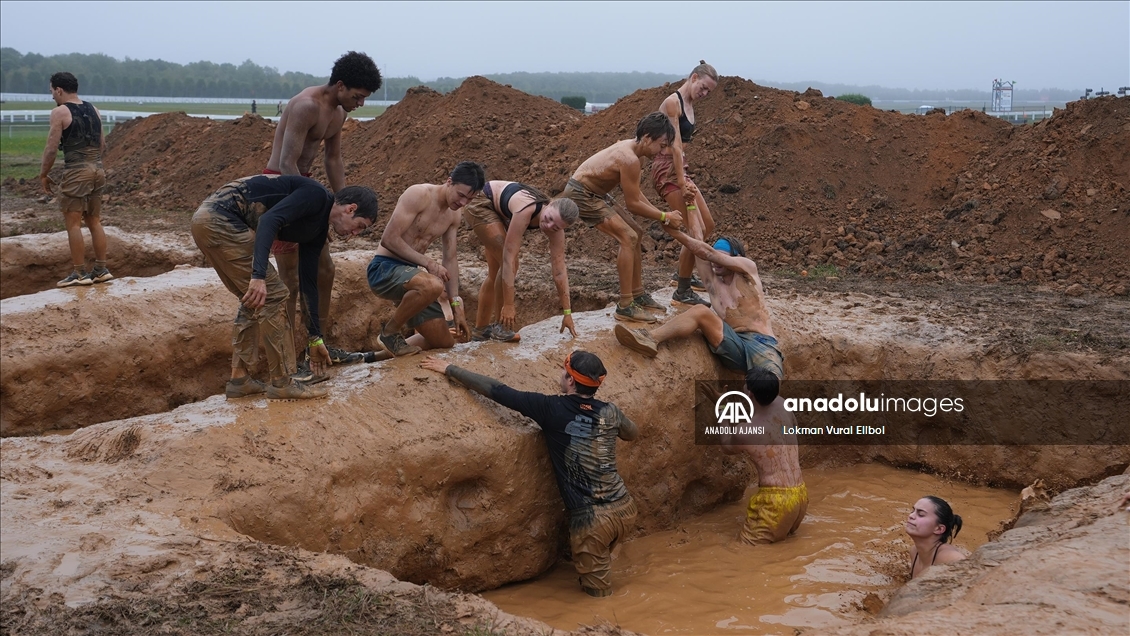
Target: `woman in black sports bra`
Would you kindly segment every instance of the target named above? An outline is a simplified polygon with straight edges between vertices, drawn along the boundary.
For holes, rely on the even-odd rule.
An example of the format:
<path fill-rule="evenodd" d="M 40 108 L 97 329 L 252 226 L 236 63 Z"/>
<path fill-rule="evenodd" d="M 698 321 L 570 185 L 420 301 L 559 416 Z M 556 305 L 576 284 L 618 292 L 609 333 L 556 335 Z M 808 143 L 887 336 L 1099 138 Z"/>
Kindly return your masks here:
<path fill-rule="evenodd" d="M 927 496 L 916 502 L 905 524 L 906 533 L 912 538 L 910 579 L 916 578 L 934 563 L 951 563 L 965 559 L 966 555 L 948 542 L 959 533 L 962 526 L 962 518 L 954 513 L 946 501 L 934 496 Z"/>
<path fill-rule="evenodd" d="M 696 131 L 695 102 L 709 95 L 718 84 L 718 74 L 713 67 L 700 60 L 686 81 L 662 102 L 659 110 L 667 115 L 678 134 L 669 148 L 669 154 L 661 154 L 652 159 L 651 176 L 655 190 L 673 210 L 677 210 L 682 214 L 690 235 L 702 241 L 713 232 L 715 224 L 704 199 L 687 175 L 686 145 L 691 142 Z M 676 291 L 671 300 L 688 305 L 700 304 L 710 306 L 708 302 L 696 294 L 691 288 L 695 259 L 687 248 L 683 247 L 680 254 Z"/>
<path fill-rule="evenodd" d="M 565 245 L 564 230 L 579 218 L 579 210 L 572 200 L 565 198 L 551 199 L 533 187 L 522 183 L 494 180 L 486 183 L 480 195 L 464 208 L 464 218 L 485 248 L 488 267 L 488 272 L 480 289 L 475 327 L 472 331 L 472 339 L 480 341 L 491 340 L 517 343 L 521 337 L 516 333 L 515 282 L 518 265 L 518 252 L 522 244 L 525 231 L 539 228 L 548 238 L 553 279 L 560 298 L 563 315 L 561 330 L 567 329 L 576 337 L 571 311 L 567 272 L 565 265 Z"/>

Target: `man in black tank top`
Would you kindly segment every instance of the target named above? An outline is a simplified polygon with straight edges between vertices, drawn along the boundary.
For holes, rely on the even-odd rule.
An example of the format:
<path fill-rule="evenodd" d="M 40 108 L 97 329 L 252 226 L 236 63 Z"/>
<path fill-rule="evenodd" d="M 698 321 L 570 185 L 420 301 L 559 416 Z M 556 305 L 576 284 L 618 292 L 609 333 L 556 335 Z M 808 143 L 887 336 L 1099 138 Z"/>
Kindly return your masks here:
<path fill-rule="evenodd" d="M 50 81 L 52 97 L 58 106 L 51 111 L 49 135 L 43 155 L 39 177 L 46 193 L 52 194 L 53 180 L 48 176 L 54 164 L 58 150 L 63 150 L 65 165 L 60 183 L 59 203 L 64 216 L 73 266 L 72 273 L 58 283 L 57 287 L 86 286 L 111 280 L 113 276 L 106 267 L 107 241 L 100 221 L 101 199 L 105 178 L 101 161 L 104 144 L 100 115 L 94 106 L 81 100 L 77 95 L 78 83 L 74 75 L 67 71 L 53 74 Z M 90 271 L 85 270 L 85 255 L 81 228 L 84 221 L 91 235 L 95 261 Z"/>

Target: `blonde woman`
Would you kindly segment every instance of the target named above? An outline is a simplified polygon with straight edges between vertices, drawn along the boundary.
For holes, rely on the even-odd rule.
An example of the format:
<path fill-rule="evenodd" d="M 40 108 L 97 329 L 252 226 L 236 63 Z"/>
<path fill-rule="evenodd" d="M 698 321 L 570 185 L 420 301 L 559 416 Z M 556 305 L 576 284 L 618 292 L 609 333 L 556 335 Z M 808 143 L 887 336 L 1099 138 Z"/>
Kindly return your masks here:
<path fill-rule="evenodd" d="M 718 75 L 714 67 L 701 60 L 685 82 L 662 102 L 659 111 L 667 115 L 677 133 L 668 153 L 652 158 L 651 175 L 656 193 L 663 197 L 671 209 L 681 212 L 690 235 L 702 241 L 713 232 L 715 224 L 704 199 L 688 175 L 689 167 L 686 157 L 686 145 L 691 142 L 696 131 L 695 103 L 709 95 L 717 87 Z M 688 305 L 709 305 L 710 303 L 691 290 L 694 271 L 694 255 L 684 246 L 680 253 L 676 292 L 672 296 L 673 301 Z M 697 289 L 705 289 L 696 279 Z"/>

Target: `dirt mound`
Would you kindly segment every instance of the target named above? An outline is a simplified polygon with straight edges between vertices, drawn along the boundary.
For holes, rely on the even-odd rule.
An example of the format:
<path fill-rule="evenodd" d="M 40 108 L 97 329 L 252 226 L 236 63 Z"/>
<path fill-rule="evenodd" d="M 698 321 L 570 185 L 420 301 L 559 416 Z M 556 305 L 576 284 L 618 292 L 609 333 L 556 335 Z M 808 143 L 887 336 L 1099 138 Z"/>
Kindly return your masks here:
<path fill-rule="evenodd" d="M 549 99 L 530 95 L 480 77 L 470 77 L 454 92 L 442 96 L 428 89 L 416 89 L 378 118 L 369 122 L 359 122 L 344 138 L 343 149 L 350 181 L 369 185 L 382 191 L 382 199 L 392 203 L 406 187 L 415 183 L 441 181 L 458 161 L 473 160 L 486 165 L 488 178 L 530 181 L 533 185 L 548 187 L 544 161 L 562 150 L 561 145 L 581 124 L 584 115 L 574 109 Z"/>
<path fill-rule="evenodd" d="M 136 205 L 166 209 L 183 208 L 194 210 L 208 194 L 232 179 L 261 172 L 269 160 L 274 124 L 258 116 L 246 115 L 237 120 L 220 121 L 191 117 L 178 112 L 131 120 L 118 125 L 109 137 L 104 163 L 107 168 L 107 190 L 111 199 Z"/>
<path fill-rule="evenodd" d="M 1109 97 L 1071 103 L 1037 125 L 1014 128 L 1008 142 L 974 158 L 958 178 L 957 191 L 947 204 L 941 237 L 960 244 L 963 259 L 972 260 L 971 273 L 985 276 L 989 283 L 997 279 L 1048 282 L 1075 294 L 1091 288 L 1125 296 L 1130 269 L 1126 267 L 1130 257 L 1130 100 Z"/>

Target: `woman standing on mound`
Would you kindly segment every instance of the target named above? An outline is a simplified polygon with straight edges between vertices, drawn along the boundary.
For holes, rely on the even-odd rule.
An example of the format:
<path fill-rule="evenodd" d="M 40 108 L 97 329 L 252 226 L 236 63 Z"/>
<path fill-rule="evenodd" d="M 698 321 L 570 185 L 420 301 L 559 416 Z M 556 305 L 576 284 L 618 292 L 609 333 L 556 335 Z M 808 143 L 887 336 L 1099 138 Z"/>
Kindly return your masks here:
<path fill-rule="evenodd" d="M 715 224 L 703 197 L 688 175 L 689 167 L 685 155 L 685 145 L 691 142 L 696 131 L 695 102 L 708 96 L 718 84 L 718 75 L 714 67 L 701 60 L 686 81 L 673 93 L 664 100 L 658 110 L 667 115 L 672 125 L 678 132 L 668 154 L 660 154 L 652 159 L 651 176 L 656 193 L 663 197 L 671 209 L 681 212 L 690 235 L 702 241 L 713 232 Z M 676 291 L 672 296 L 673 301 L 689 305 L 699 304 L 709 306 L 709 302 L 702 298 L 691 289 L 695 260 L 693 254 L 684 246 L 680 252 Z M 705 289 L 699 282 L 696 288 Z"/>
<path fill-rule="evenodd" d="M 515 283 L 524 232 L 537 228 L 548 237 L 551 268 L 554 283 L 559 295 L 563 314 L 561 331 L 567 329 L 576 337 L 571 311 L 567 272 L 565 264 L 565 230 L 579 218 L 579 210 L 572 200 L 565 198 L 551 199 L 532 186 L 517 182 L 494 180 L 486 183 L 480 195 L 463 209 L 464 218 L 485 248 L 488 270 L 479 294 L 476 325 L 471 338 L 477 341 L 491 340 L 505 342 L 518 342 L 521 338 L 516 332 Z"/>
<path fill-rule="evenodd" d="M 954 514 L 949 504 L 942 499 L 934 496 L 927 496 L 916 502 L 905 524 L 906 531 L 913 541 L 910 578 L 915 579 L 935 563 L 951 563 L 965 559 L 966 555 L 948 542 L 960 532 L 963 522 L 959 515 Z"/>

